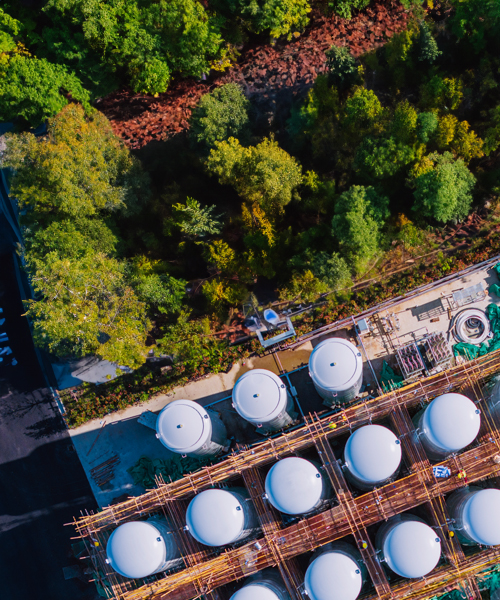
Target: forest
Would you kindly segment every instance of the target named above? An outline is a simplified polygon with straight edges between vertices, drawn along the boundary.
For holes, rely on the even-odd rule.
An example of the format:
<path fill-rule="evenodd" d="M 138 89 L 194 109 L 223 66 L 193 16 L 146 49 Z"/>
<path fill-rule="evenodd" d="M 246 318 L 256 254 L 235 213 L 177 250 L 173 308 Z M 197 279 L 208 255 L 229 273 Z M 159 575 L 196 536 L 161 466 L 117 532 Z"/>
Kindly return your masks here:
<path fill-rule="evenodd" d="M 9 171 L 11 194 L 19 203 L 25 246 L 19 250 L 37 296 L 27 306 L 37 344 L 58 357 L 96 355 L 124 366 L 139 367 L 150 349 L 174 355 L 193 370 L 202 361 L 230 350 L 210 334 L 232 319 L 249 299 L 261 304 L 279 300 L 306 304 L 325 296 L 331 309 L 349 297 L 351 285 L 377 273 L 377 267 L 397 246 L 417 257 L 435 244 L 433 236 L 447 225 L 460 222 L 487 201 L 493 222 L 500 189 L 500 2 L 496 0 L 449 0 L 437 2 L 402 2 L 410 13 L 407 29 L 388 38 L 383 46 L 355 58 L 346 46 L 333 46 L 326 54 L 325 72 L 279 116 L 264 124 L 240 85 L 228 82 L 203 95 L 190 117 L 188 132 L 133 152 L 115 135 L 107 118 L 99 110 L 99 99 L 122 87 L 144 95 L 159 95 L 180 78 L 202 78 L 229 68 L 255 40 L 281 45 L 307 32 L 308 21 L 315 11 L 348 19 L 369 6 L 370 0 L 336 0 L 314 4 L 303 0 L 52 0 L 36 4 L 6 0 L 0 10 L 0 120 L 14 122 L 1 162 Z M 47 132 L 35 136 L 32 130 L 45 122 Z"/>

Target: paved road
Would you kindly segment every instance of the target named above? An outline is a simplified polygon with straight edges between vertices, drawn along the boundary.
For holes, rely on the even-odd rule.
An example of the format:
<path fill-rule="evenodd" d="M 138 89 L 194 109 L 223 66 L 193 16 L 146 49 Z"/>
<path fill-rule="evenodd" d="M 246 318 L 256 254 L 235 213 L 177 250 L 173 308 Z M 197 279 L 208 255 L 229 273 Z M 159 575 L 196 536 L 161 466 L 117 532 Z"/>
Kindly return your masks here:
<path fill-rule="evenodd" d="M 47 393 L 32 344 L 26 319 L 21 317 L 22 311 L 10 256 L 0 256 L 0 305 L 4 310 L 9 338 L 19 364 L 14 367 L 0 367 L 0 597 L 4 600 L 93 600 L 97 597 L 95 586 L 77 578 L 65 580 L 62 568 L 83 564 L 71 556 L 72 528 L 63 526 L 84 509 L 96 508 L 87 480 L 56 407 Z"/>

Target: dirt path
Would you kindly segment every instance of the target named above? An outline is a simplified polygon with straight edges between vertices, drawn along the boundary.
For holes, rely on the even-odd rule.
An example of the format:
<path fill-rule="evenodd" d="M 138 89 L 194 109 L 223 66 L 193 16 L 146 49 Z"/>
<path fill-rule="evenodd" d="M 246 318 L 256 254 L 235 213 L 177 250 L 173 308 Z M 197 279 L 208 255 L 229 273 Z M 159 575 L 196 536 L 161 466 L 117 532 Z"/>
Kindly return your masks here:
<path fill-rule="evenodd" d="M 356 56 L 383 45 L 392 35 L 405 29 L 409 14 L 397 0 L 379 0 L 349 21 L 335 16 L 325 17 L 316 12 L 311 13 L 311 22 L 302 36 L 290 42 L 273 46 L 261 45 L 243 52 L 236 66 L 216 79 L 210 77 L 207 81 L 181 80 L 174 82 L 168 91 L 157 98 L 135 94 L 129 90 L 123 90 L 110 95 L 98 102 L 97 106 L 111 121 L 114 131 L 134 150 L 154 140 L 164 140 L 187 129 L 191 111 L 201 96 L 218 86 L 231 81 L 239 83 L 247 96 L 257 104 L 262 115 L 273 114 L 277 106 L 284 98 L 289 100 L 310 87 L 318 74 L 324 71 L 325 53 L 332 45 L 348 45 L 352 53 Z"/>

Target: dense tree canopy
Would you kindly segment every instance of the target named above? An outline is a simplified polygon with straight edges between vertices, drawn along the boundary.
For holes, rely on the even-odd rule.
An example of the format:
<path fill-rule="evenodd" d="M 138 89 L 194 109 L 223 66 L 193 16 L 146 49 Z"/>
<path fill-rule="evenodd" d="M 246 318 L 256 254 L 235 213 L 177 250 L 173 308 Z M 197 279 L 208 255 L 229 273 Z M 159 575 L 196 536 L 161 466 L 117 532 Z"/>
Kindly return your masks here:
<path fill-rule="evenodd" d="M 216 0 L 209 2 L 170 0 L 50 0 L 29 20 L 13 0 L 7 0 L 0 17 L 0 109 L 2 118 L 17 118 L 15 125 L 22 130 L 51 116 L 47 135 L 13 134 L 3 160 L 14 169 L 11 192 L 18 198 L 25 241 L 24 258 L 38 296 L 27 309 L 34 323 L 38 343 L 59 355 L 94 353 L 134 367 L 144 359 L 147 344 L 157 344 L 194 369 L 199 360 L 217 360 L 220 344 L 211 337 L 254 292 L 259 302 L 281 299 L 305 303 L 326 293 L 331 306 L 348 296 L 351 283 L 380 275 L 381 271 L 427 252 L 443 224 L 464 218 L 485 197 L 495 206 L 500 192 L 499 150 L 500 146 L 500 67 L 496 2 L 450 0 L 455 9 L 438 24 L 417 5 L 406 29 L 373 52 L 353 58 L 347 47 L 329 50 L 323 72 L 304 95 L 243 93 L 237 84 L 222 85 L 203 96 L 191 114 L 189 135 L 177 135 L 131 154 L 113 134 L 108 122 L 90 103 L 116 87 L 128 85 L 140 93 L 161 94 L 175 77 L 199 77 L 211 68 L 225 68 L 247 42 L 263 44 L 272 37 L 298 35 L 307 23 L 309 6 L 305 0 Z M 366 5 L 366 0 L 332 0 L 329 6 L 345 17 Z M 420 3 L 405 0 L 406 8 Z"/>

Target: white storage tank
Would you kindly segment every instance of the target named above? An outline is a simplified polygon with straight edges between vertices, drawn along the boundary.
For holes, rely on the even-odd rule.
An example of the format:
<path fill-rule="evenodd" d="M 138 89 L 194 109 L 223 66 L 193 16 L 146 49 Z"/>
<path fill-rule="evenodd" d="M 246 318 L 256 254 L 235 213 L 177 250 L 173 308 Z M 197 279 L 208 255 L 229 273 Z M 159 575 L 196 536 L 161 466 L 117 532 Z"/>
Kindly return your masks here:
<path fill-rule="evenodd" d="M 330 406 L 337 403 L 341 404 L 349 402 L 359 394 L 363 378 L 363 363 L 361 354 L 353 344 L 343 338 L 329 338 L 316 346 L 309 357 L 309 374 L 319 395 L 324 399 L 324 404 Z"/>
<path fill-rule="evenodd" d="M 180 560 L 180 554 L 170 526 L 165 519 L 154 517 L 145 521 L 133 521 L 118 526 L 109 537 L 106 548 L 107 554 L 107 563 L 117 572 L 126 578 L 143 578 L 177 566 Z"/>
<path fill-rule="evenodd" d="M 324 545 L 320 550 L 316 552 L 306 572 L 304 584 L 307 595 L 311 600 L 356 600 L 360 592 L 366 577 L 366 571 L 358 551 L 351 545 L 341 542 Z"/>
<path fill-rule="evenodd" d="M 230 600 L 291 600 L 282 579 L 276 569 L 266 569 L 247 579 L 247 583 L 240 589 L 236 593 L 231 596 Z"/>
<path fill-rule="evenodd" d="M 189 533 L 202 544 L 209 546 L 222 546 L 235 543 L 246 538 L 256 531 L 259 526 L 257 516 L 247 491 L 243 488 L 232 488 L 231 490 L 213 489 L 203 491 L 194 497 L 189 504 L 186 515 L 186 522 Z"/>
<path fill-rule="evenodd" d="M 362 490 L 368 490 L 386 483 L 395 477 L 399 468 L 402 456 L 401 445 L 395 434 L 387 428 L 379 425 L 365 425 L 354 431 L 348 440 L 344 452 L 344 461 L 346 477 L 353 485 Z"/>
<path fill-rule="evenodd" d="M 226 429 L 216 412 L 204 408 L 195 401 L 181 399 L 173 401 L 165 406 L 158 416 L 156 424 L 157 437 L 164 446 L 174 453 L 193 457 L 208 456 L 214 456 L 229 448 Z"/>
<path fill-rule="evenodd" d="M 318 468 L 314 463 L 299 457 L 289 457 L 280 460 L 271 468 L 266 477 L 265 484 L 266 495 L 270 503 L 280 512 L 291 515 L 307 514 L 321 507 L 330 494 L 331 488 L 328 479 L 323 476 Z"/>
<path fill-rule="evenodd" d="M 450 515 L 454 522 L 453 528 L 460 542 L 465 545 L 477 545 L 492 546 L 500 544 L 500 489 L 483 489 L 476 487 L 470 487 L 457 490 L 451 494 L 446 503 Z"/>
<path fill-rule="evenodd" d="M 480 411 L 470 399 L 458 393 L 448 393 L 437 397 L 422 411 L 417 414 L 413 420 L 416 427 L 417 433 L 428 456 L 432 460 L 441 461 L 451 454 L 461 450 L 473 442 L 478 435 L 481 423 Z"/>
<path fill-rule="evenodd" d="M 233 406 L 240 416 L 257 427 L 263 433 L 280 430 L 292 424 L 297 419 L 294 410 L 293 400 L 284 383 L 277 375 L 270 371 L 263 369 L 253 369 L 240 377 L 233 389 L 232 396 Z"/>
<path fill-rule="evenodd" d="M 403 514 L 390 518 L 378 531 L 376 537 L 376 547 L 379 552 L 380 560 L 386 564 L 393 572 L 405 578 L 421 578 L 431 572 L 439 562 L 441 555 L 441 541 L 436 532 L 421 519 L 412 515 Z"/>

